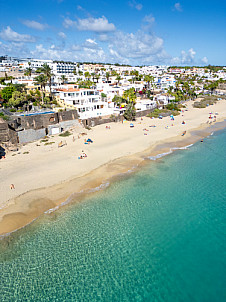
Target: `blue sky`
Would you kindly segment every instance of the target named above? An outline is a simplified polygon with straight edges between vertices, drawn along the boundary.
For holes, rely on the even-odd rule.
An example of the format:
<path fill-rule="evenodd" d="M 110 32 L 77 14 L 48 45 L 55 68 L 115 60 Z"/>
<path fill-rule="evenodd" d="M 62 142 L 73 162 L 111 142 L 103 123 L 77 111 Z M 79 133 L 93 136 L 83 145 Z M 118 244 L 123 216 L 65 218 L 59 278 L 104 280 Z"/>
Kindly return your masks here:
<path fill-rule="evenodd" d="M 73 0 L 0 0 L 0 55 L 6 54 L 23 58 L 27 57 L 73 61 L 89 61 L 94 62 L 125 63 L 133 65 L 152 65 L 156 64 L 179 65 L 226 65 L 225 55 L 226 51 L 226 0 L 201 0 L 178 0 L 174 1 L 168 0 L 133 0 L 125 1 L 85 0 L 81 1 Z"/>

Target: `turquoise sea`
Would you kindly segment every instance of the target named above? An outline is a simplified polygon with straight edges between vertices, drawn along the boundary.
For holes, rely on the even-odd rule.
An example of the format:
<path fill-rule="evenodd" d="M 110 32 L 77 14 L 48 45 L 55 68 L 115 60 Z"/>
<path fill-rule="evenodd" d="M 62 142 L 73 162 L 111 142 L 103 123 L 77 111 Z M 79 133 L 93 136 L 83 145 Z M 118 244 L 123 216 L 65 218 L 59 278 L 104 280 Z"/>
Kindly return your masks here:
<path fill-rule="evenodd" d="M 46 214 L 40 219 L 23 229 L 0 241 L 0 301 L 149 301 L 181 301 L 226 302 L 226 131 L 222 130 L 184 150 L 179 150 L 156 161 L 151 161 L 139 171 L 112 183 L 109 187 L 77 204 L 71 204 L 51 214 Z"/>

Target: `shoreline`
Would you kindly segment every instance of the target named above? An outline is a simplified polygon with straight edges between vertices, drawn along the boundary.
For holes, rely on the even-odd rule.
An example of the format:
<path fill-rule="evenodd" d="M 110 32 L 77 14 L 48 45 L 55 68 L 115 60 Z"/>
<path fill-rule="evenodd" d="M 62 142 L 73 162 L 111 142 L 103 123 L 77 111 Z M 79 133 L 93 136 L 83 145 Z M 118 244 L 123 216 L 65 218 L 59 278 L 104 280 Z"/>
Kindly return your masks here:
<path fill-rule="evenodd" d="M 151 159 L 146 159 L 149 157 L 154 157 L 164 153 L 171 153 L 179 149 L 195 143 L 201 138 L 205 137 L 216 131 L 225 127 L 225 119 L 226 115 L 222 115 L 217 122 L 212 125 L 202 123 L 197 127 L 188 129 L 186 136 L 176 135 L 157 141 L 152 145 L 141 151 L 115 158 L 87 172 L 80 176 L 71 177 L 71 179 L 61 181 L 60 183 L 49 186 L 29 190 L 12 199 L 10 199 L 0 211 L 0 236 L 6 236 L 19 229 L 31 223 L 45 213 L 50 213 L 67 204 L 76 196 L 76 202 L 80 202 L 86 195 L 95 193 L 123 175 L 128 175 L 135 172 L 144 165 L 150 163 Z M 155 120 L 150 121 L 155 123 Z M 176 129 L 181 132 L 181 129 Z"/>

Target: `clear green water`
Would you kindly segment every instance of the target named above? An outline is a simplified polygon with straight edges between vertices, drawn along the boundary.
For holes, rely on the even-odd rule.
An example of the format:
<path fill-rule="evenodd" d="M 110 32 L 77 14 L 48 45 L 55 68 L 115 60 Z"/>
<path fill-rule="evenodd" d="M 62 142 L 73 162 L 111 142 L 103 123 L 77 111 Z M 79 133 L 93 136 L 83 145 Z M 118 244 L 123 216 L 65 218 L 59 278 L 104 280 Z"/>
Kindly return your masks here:
<path fill-rule="evenodd" d="M 206 139 L 203 144 L 199 142 L 187 150 L 180 150 L 151 164 L 134 175 L 114 183 L 107 189 L 79 204 L 75 204 L 49 215 L 5 239 L 0 241 L 0 301 L 175 301 L 226 301 L 226 157 L 226 131 L 221 131 Z"/>

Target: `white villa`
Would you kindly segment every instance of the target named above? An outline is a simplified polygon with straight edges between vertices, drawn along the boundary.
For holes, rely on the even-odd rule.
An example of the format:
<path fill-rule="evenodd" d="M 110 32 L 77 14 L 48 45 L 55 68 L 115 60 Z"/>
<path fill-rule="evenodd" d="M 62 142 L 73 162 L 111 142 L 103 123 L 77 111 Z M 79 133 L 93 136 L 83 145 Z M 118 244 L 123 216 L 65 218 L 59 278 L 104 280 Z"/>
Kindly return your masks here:
<path fill-rule="evenodd" d="M 84 89 L 73 88 L 69 89 L 58 89 L 59 96 L 61 105 L 71 109 L 76 109 L 81 119 L 87 119 L 87 118 L 103 116 L 109 115 L 113 113 L 113 109 L 109 108 L 108 102 L 102 100 L 100 91 L 99 91 L 92 89 Z"/>

